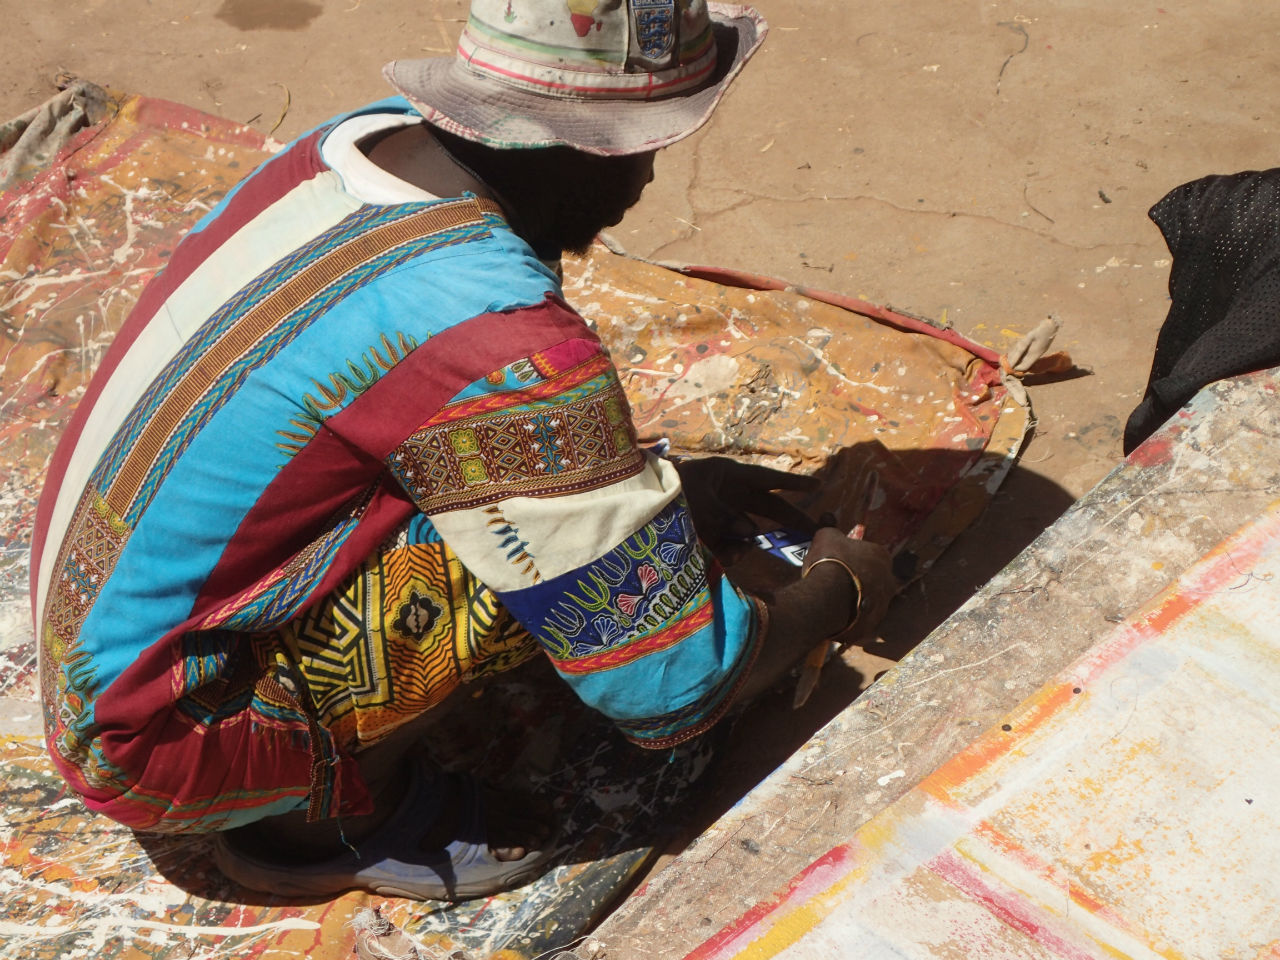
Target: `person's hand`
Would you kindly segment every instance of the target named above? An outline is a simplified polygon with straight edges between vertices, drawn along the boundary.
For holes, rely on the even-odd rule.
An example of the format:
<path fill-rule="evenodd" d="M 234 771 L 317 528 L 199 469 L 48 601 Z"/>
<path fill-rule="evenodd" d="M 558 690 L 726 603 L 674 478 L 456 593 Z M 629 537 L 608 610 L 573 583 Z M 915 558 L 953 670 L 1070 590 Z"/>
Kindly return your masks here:
<path fill-rule="evenodd" d="M 837 588 L 848 590 L 851 626 L 831 638 L 845 645 L 871 637 L 882 620 L 897 589 L 897 582 L 892 570 L 891 555 L 882 545 L 862 540 L 851 539 L 840 530 L 832 527 L 823 527 L 816 532 L 804 562 L 803 571 L 806 578 L 816 566 L 839 575 L 829 577 L 828 582 L 841 585 Z M 861 585 L 857 617 L 853 619 L 852 600 L 854 586 L 850 573 Z"/>
<path fill-rule="evenodd" d="M 758 533 L 759 529 L 752 516 L 768 519 L 781 526 L 808 534 L 817 530 L 818 524 L 797 507 L 772 491 L 783 490 L 806 492 L 815 490 L 820 482 L 814 477 L 788 473 L 753 464 L 742 463 L 726 457 L 705 457 L 675 462 L 698 537 L 715 551 L 729 542 L 748 538 Z"/>
<path fill-rule="evenodd" d="M 877 543 L 849 539 L 843 531 L 833 527 L 822 527 L 815 534 L 804 564 L 805 576 L 784 585 L 764 598 L 768 614 L 768 629 L 756 663 L 742 689 L 742 698 L 747 701 L 770 689 L 820 644 L 825 654 L 828 640 L 846 646 L 873 636 L 897 588 L 888 551 Z M 861 585 L 860 602 L 855 587 L 854 576 Z"/>

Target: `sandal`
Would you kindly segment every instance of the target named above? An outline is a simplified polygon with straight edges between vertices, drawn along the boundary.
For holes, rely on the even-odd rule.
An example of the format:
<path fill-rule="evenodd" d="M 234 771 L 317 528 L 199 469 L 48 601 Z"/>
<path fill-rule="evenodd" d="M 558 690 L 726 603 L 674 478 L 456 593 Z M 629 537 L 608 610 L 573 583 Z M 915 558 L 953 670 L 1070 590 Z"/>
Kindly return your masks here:
<path fill-rule="evenodd" d="M 222 874 L 249 889 L 292 897 L 331 897 L 350 889 L 366 889 L 381 895 L 420 900 L 460 901 L 485 897 L 529 883 L 541 876 L 554 850 L 552 837 L 517 861 L 498 861 L 488 850 L 481 785 L 468 775 L 429 772 L 426 762 L 416 760 L 405 798 L 386 822 L 360 844 L 332 858 L 314 863 L 274 862 L 239 849 L 226 833 L 215 834 L 213 846 L 214 861 Z M 414 838 L 422 836 L 441 813 L 448 789 L 457 795 L 463 821 L 453 841 L 440 851 L 417 851 Z"/>

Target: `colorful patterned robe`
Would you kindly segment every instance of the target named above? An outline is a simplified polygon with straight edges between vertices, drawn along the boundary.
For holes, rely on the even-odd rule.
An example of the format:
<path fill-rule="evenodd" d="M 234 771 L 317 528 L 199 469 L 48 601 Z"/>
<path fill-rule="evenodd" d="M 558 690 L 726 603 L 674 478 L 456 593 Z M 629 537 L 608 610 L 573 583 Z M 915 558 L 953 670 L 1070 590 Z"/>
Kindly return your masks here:
<path fill-rule="evenodd" d="M 626 400 L 606 351 L 584 321 L 562 301 L 558 280 L 489 204 L 471 197 L 376 207 L 351 196 L 318 149 L 337 119 L 297 141 L 250 176 L 189 234 L 139 300 L 88 389 L 50 467 L 32 544 L 33 594 L 49 749 L 59 769 L 89 806 L 137 829 L 213 831 L 299 808 L 319 818 L 369 809 L 353 755 L 430 707 L 463 681 L 518 661 L 535 641 L 577 693 L 643 746 L 664 747 L 701 732 L 723 713 L 753 660 L 759 633 L 756 604 L 733 587 L 697 541 L 672 465 L 639 448 Z M 365 110 L 409 112 L 407 102 L 392 99 Z"/>

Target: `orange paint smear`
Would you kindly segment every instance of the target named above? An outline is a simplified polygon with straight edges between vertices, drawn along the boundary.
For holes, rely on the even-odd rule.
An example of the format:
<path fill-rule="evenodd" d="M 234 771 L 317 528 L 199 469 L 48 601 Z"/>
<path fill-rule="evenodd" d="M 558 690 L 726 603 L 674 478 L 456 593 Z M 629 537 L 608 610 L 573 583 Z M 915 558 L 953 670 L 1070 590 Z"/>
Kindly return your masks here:
<path fill-rule="evenodd" d="M 990 822 L 982 821 L 972 832 L 1024 868 L 1056 886 L 1065 888 L 1072 902 L 1118 928 L 1134 934 L 1124 919 L 1107 905 L 1098 900 L 1077 883 L 1062 869 L 1045 861 L 998 830 Z"/>
<path fill-rule="evenodd" d="M 1028 699 L 1006 721 L 1011 731 L 993 730 L 956 756 L 919 785 L 922 790 L 938 801 L 952 807 L 951 791 L 1002 758 L 1075 698 L 1074 687 L 1086 686 L 1101 673 L 1130 654 L 1138 646 L 1162 635 L 1175 623 L 1201 606 L 1206 599 L 1246 576 L 1263 552 L 1280 538 L 1280 500 L 1270 504 L 1257 522 L 1212 549 L 1193 570 L 1191 577 L 1175 583 L 1083 661 L 1069 679 L 1045 687 Z"/>
<path fill-rule="evenodd" d="M 951 790 L 972 778 L 1020 744 L 1022 737 L 1042 726 L 1075 697 L 1070 685 L 1062 684 L 1057 686 L 1044 688 L 1021 706 L 1009 725 L 1014 728 L 1008 732 L 997 730 L 981 738 L 970 747 L 958 754 L 919 785 L 930 797 L 952 807 Z"/>
<path fill-rule="evenodd" d="M 806 895 L 827 890 L 848 875 L 853 866 L 853 846 L 842 845 L 834 848 L 811 864 L 771 897 L 760 902 L 732 923 L 725 927 L 686 956 L 683 960 L 718 960 L 739 955 L 754 946 L 764 957 L 773 955 L 761 944 L 789 913 L 804 906 Z M 800 923 L 800 932 L 792 931 L 791 943 L 804 930 L 813 927 L 814 923 Z M 749 942 L 740 941 L 748 933 L 754 934 Z"/>

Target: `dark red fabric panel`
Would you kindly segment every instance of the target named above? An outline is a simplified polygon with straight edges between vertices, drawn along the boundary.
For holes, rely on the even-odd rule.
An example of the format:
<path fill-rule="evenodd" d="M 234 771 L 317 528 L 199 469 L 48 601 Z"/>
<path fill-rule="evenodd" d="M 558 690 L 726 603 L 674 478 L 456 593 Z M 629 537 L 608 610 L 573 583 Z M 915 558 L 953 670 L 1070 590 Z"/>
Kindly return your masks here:
<path fill-rule="evenodd" d="M 312 595 L 329 593 L 416 508 L 387 468 L 385 460 L 404 439 L 465 386 L 510 363 L 574 339 L 593 341 L 597 338 L 563 301 L 550 299 L 519 311 L 480 315 L 428 340 L 322 428 L 308 445 L 290 461 L 247 516 L 207 582 L 188 619 L 147 650 L 97 701 L 104 753 L 150 793 L 191 797 L 218 795 L 225 783 L 235 782 L 245 790 L 278 790 L 283 784 L 308 782 L 310 751 L 305 744 L 289 742 L 288 730 L 254 730 L 242 717 L 210 727 L 193 741 L 188 722 L 172 709 L 171 677 L 180 638 L 210 613 L 289 559 L 330 526 L 336 514 L 369 496 L 359 522 Z M 342 759 L 337 773 L 337 801 L 344 813 L 357 813 L 367 805 L 367 793 L 348 757 Z M 111 796 L 88 791 L 89 805 L 115 816 Z"/>
<path fill-rule="evenodd" d="M 350 405 L 329 420 L 304 449 L 290 460 L 244 519 L 203 588 L 192 615 L 200 619 L 257 580 L 290 559 L 330 527 L 335 516 L 387 479 L 395 489 L 377 491 L 378 510 L 367 509 L 358 528 L 341 551 L 348 563 L 335 565 L 334 582 L 361 560 L 415 509 L 389 474 L 385 460 L 410 434 L 467 385 L 517 360 L 570 339 L 597 339 L 578 315 L 561 300 L 550 297 L 536 305 L 509 312 L 479 315 L 436 335 L 417 348 Z"/>
<path fill-rule="evenodd" d="M 96 371 L 66 428 L 51 460 L 34 522 L 31 565 L 32 577 L 33 615 L 38 622 L 40 611 L 34 610 L 35 594 L 34 583 L 38 573 L 53 509 L 72 453 L 79 442 L 86 422 L 111 375 L 140 333 L 171 294 L 210 256 L 230 237 L 261 212 L 297 186 L 326 169 L 319 155 L 318 144 L 325 130 L 318 130 L 265 164 L 243 185 L 220 214 L 203 230 L 188 235 L 178 246 L 168 265 L 147 285 Z"/>

